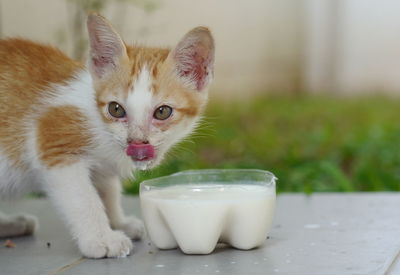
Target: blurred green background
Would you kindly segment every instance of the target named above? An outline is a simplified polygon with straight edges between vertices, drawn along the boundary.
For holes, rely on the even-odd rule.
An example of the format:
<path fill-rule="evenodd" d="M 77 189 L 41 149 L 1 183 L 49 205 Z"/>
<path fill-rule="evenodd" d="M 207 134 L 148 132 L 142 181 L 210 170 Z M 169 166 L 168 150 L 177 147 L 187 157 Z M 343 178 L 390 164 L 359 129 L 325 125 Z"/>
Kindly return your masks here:
<path fill-rule="evenodd" d="M 133 194 L 138 193 L 138 184 L 145 179 L 165 175 L 187 169 L 218 168 L 252 168 L 265 169 L 274 173 L 278 177 L 277 192 L 303 192 L 336 191 L 340 192 L 359 191 L 400 191 L 400 101 L 381 96 L 371 96 L 348 98 L 313 96 L 265 96 L 250 99 L 246 101 L 224 103 L 220 101 L 211 102 L 199 129 L 186 141 L 177 146 L 159 168 L 149 172 L 136 172 L 136 180 L 125 183 L 126 192 Z"/>

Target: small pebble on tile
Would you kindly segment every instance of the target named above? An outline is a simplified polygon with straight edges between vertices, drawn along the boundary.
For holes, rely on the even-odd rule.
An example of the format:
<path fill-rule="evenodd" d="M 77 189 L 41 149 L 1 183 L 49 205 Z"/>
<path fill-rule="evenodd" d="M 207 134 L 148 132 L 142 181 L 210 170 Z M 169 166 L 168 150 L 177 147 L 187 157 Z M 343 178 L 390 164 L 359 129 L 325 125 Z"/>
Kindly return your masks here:
<path fill-rule="evenodd" d="M 16 244 L 12 241 L 9 239 L 8 239 L 4 242 L 4 246 L 8 248 L 15 248 L 16 246 Z"/>

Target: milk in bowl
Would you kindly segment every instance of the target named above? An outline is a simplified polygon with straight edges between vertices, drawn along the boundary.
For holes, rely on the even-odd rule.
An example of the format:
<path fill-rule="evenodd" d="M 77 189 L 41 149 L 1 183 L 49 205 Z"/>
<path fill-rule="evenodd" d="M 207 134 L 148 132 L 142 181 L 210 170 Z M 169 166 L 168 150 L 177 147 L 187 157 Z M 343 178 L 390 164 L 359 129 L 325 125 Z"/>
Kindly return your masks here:
<path fill-rule="evenodd" d="M 171 249 L 179 247 L 185 254 L 208 254 L 214 250 L 218 242 L 225 243 L 235 248 L 247 250 L 260 246 L 264 243 L 271 226 L 275 205 L 275 176 L 271 173 L 266 171 L 249 169 L 223 169 L 221 170 L 209 170 L 187 171 L 168 176 L 142 182 L 140 189 L 140 197 L 142 213 L 148 234 L 153 243 L 160 249 Z"/>

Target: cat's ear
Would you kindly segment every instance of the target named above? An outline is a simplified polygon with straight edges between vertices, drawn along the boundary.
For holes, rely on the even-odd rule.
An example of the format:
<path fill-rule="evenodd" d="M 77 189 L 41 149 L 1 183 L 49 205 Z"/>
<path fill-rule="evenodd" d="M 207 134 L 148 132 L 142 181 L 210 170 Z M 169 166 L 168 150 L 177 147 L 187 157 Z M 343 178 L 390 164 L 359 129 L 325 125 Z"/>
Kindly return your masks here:
<path fill-rule="evenodd" d="M 118 70 L 118 67 L 123 63 L 124 59 L 128 59 L 125 46 L 121 38 L 105 18 L 97 14 L 92 13 L 88 15 L 87 26 L 89 37 L 90 50 L 88 63 L 91 74 L 96 78 L 101 79 Z"/>
<path fill-rule="evenodd" d="M 185 84 L 196 90 L 200 91 L 206 88 L 211 81 L 213 76 L 214 58 L 214 54 L 215 50 L 214 45 L 214 40 L 208 28 L 202 27 L 197 27 L 188 32 L 180 41 L 175 48 L 171 51 L 170 56 L 173 60 L 179 77 L 183 80 Z"/>

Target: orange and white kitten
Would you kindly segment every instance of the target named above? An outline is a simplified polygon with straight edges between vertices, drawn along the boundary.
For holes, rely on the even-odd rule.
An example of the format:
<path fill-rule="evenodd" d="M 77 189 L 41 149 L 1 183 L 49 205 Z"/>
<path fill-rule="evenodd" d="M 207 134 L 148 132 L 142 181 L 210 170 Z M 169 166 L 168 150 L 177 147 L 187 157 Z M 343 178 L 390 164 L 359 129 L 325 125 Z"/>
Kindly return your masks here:
<path fill-rule="evenodd" d="M 144 233 L 143 223 L 135 217 L 125 217 L 120 204 L 120 178 L 129 177 L 134 169 L 149 169 L 159 164 L 168 149 L 192 131 L 207 101 L 207 90 L 213 75 L 214 51 L 213 38 L 207 28 L 199 27 L 188 32 L 172 50 L 132 46 L 127 46 L 107 21 L 99 15 L 90 14 L 87 23 L 90 45 L 90 53 L 87 69 L 79 63 L 72 60 L 56 49 L 21 39 L 9 39 L 0 41 L 0 190 L 5 197 L 41 186 L 51 199 L 65 220 L 83 255 L 94 258 L 127 256 L 132 248 L 131 239 L 139 239 Z M 0 214 L 0 238 L 32 233 L 36 224 L 34 218 L 27 216 L 11 217 Z"/>

